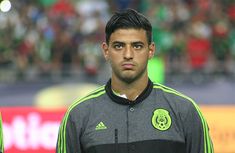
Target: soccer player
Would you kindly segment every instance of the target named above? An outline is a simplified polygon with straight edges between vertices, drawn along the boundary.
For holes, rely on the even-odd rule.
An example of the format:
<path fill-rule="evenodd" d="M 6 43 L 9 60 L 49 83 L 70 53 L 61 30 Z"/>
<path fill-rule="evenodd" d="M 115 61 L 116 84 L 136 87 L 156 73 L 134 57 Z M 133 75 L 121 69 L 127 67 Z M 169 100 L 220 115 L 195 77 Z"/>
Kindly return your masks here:
<path fill-rule="evenodd" d="M 146 17 L 131 8 L 124 11 L 115 13 L 108 22 L 105 29 L 106 37 L 106 41 L 101 44 L 105 59 L 109 62 L 112 69 L 111 79 L 103 86 L 92 92 L 88 95 L 74 102 L 68 109 L 60 126 L 56 149 L 57 153 L 155 153 L 213 153 L 212 143 L 209 135 L 208 126 L 197 104 L 190 98 L 175 90 L 157 83 L 153 83 L 148 77 L 147 66 L 148 60 L 153 57 L 155 50 L 155 45 L 152 39 L 152 26 Z"/>

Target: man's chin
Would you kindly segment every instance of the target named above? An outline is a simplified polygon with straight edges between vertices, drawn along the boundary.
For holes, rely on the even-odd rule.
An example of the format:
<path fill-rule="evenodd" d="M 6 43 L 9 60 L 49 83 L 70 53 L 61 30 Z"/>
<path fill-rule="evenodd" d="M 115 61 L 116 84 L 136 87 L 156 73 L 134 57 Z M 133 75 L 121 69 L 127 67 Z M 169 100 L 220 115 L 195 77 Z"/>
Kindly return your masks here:
<path fill-rule="evenodd" d="M 136 79 L 136 77 L 132 76 L 125 76 L 121 78 L 122 81 L 128 84 L 129 84 L 135 81 Z"/>

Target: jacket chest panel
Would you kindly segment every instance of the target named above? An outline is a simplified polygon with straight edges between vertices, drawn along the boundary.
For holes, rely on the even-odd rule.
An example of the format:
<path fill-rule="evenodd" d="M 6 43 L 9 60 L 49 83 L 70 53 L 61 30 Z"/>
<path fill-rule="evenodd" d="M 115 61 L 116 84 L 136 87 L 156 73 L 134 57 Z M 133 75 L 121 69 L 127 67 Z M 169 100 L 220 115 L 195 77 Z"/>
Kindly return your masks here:
<path fill-rule="evenodd" d="M 111 110 L 105 108 L 91 117 L 88 123 L 85 131 L 82 137 L 85 148 L 92 146 L 107 144 L 124 143 L 129 143 L 147 140 L 167 140 L 183 142 L 184 140 L 178 129 L 179 129 L 174 121 L 175 116 L 171 115 L 171 123 L 170 127 L 166 130 L 160 130 L 155 127 L 152 122 L 152 119 L 154 115 L 154 111 L 160 107 L 157 106 L 153 107 L 148 105 L 144 105 L 140 105 L 128 106 L 128 105 L 117 107 Z"/>

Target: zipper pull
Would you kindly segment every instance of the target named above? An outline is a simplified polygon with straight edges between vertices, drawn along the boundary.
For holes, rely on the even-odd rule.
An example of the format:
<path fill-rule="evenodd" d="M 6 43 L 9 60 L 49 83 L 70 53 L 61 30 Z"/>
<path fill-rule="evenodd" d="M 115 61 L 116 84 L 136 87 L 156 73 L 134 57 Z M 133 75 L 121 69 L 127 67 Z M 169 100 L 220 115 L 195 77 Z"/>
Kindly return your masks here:
<path fill-rule="evenodd" d="M 114 130 L 114 134 L 115 138 L 114 136 L 115 141 L 114 139 L 115 143 L 115 153 L 118 153 L 118 129 L 116 129 Z"/>
<path fill-rule="evenodd" d="M 115 144 L 119 143 L 118 142 L 118 129 L 115 129 L 114 134 L 115 132 Z"/>

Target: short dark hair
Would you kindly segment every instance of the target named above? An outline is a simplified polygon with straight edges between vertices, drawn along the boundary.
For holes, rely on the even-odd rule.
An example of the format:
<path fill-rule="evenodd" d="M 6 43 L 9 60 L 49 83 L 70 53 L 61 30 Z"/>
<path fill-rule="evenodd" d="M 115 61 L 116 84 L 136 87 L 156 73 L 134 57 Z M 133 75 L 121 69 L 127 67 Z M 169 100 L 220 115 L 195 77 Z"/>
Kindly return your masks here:
<path fill-rule="evenodd" d="M 147 39 L 149 45 L 152 41 L 152 26 L 148 19 L 143 15 L 132 9 L 127 9 L 122 12 L 115 12 L 114 14 L 107 23 L 105 29 L 106 38 L 106 42 L 108 45 L 110 38 L 111 34 L 117 30 L 118 29 L 127 29 L 131 28 L 138 29 L 142 29 L 146 31 Z"/>

